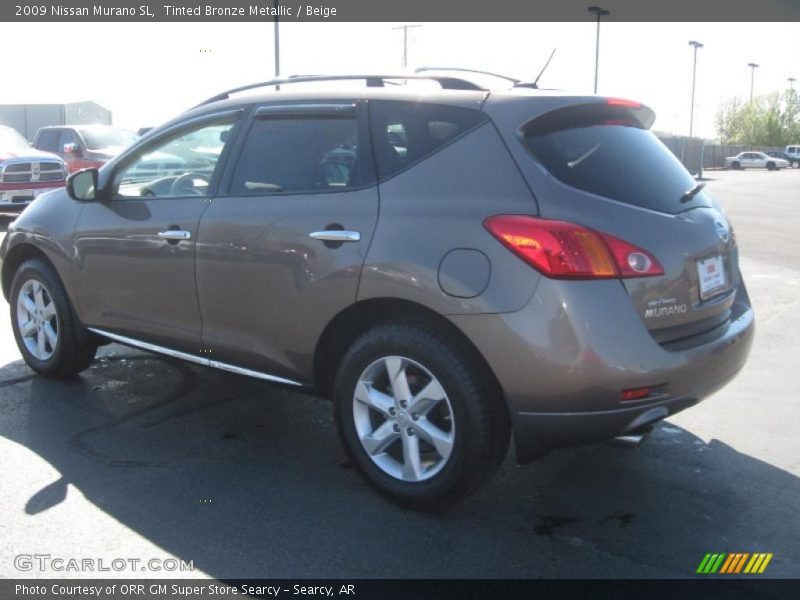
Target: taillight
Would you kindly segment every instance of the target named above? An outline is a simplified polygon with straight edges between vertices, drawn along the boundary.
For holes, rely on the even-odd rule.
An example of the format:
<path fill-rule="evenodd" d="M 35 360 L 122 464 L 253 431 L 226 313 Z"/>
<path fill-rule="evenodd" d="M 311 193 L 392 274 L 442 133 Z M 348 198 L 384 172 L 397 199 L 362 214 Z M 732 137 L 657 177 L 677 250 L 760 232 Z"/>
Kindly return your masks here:
<path fill-rule="evenodd" d="M 662 275 L 663 270 L 657 260 L 647 251 L 613 236 L 568 222 L 542 219 L 523 215 L 497 215 L 484 220 L 484 225 L 491 234 L 523 260 L 547 276 L 553 278 L 580 279 L 598 279 L 640 277 Z"/>

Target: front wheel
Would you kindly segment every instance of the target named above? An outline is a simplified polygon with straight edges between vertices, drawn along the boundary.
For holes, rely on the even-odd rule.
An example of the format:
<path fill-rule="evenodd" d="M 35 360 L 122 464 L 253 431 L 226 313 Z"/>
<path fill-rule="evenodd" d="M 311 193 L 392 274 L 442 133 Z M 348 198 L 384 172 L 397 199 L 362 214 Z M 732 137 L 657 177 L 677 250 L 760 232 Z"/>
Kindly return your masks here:
<path fill-rule="evenodd" d="M 766 166 L 768 170 L 772 171 L 777 170 L 777 168 L 776 163 L 772 162 L 768 162 Z"/>
<path fill-rule="evenodd" d="M 487 368 L 465 348 L 445 333 L 419 324 L 398 322 L 375 327 L 357 340 L 345 355 L 339 368 L 335 386 L 335 413 L 341 439 L 352 461 L 363 477 L 381 493 L 402 504 L 423 510 L 440 509 L 475 490 L 497 470 L 508 448 L 510 425 L 502 395 Z"/>
<path fill-rule="evenodd" d="M 18 268 L 12 281 L 10 300 L 11 321 L 15 339 L 23 358 L 29 367 L 41 375 L 56 378 L 63 378 L 75 375 L 89 366 L 95 356 L 97 345 L 87 333 L 81 329 L 75 318 L 64 288 L 52 267 L 37 258 L 25 262 Z"/>
<path fill-rule="evenodd" d="M 733 162 L 731 166 L 732 166 L 732 169 L 737 170 L 741 169 L 741 164 L 738 162 Z"/>

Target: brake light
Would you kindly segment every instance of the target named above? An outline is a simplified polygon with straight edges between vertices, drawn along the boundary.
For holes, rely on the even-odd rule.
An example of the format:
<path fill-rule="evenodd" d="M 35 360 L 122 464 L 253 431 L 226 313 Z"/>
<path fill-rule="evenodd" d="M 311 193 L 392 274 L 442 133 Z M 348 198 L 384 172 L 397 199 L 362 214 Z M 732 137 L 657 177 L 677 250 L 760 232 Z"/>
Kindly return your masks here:
<path fill-rule="evenodd" d="M 642 107 L 641 103 L 635 101 L 619 98 L 607 98 L 606 101 L 607 105 L 612 106 L 631 108 L 638 109 Z"/>
<path fill-rule="evenodd" d="M 568 222 L 542 219 L 523 215 L 497 215 L 485 220 L 484 225 L 488 231 L 510 250 L 526 262 L 548 277 L 567 279 L 601 279 L 651 276 L 663 274 L 663 270 L 657 261 L 649 252 L 610 235 L 602 233 Z"/>

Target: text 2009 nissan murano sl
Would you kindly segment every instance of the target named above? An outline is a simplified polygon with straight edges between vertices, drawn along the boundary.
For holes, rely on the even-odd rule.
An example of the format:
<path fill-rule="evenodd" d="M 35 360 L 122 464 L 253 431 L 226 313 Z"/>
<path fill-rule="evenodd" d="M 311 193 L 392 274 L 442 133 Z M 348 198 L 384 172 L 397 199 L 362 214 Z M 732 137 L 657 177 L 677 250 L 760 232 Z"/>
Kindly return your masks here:
<path fill-rule="evenodd" d="M 470 492 L 492 475 L 504 456 L 513 430 L 518 461 L 527 462 L 559 447 L 641 434 L 657 421 L 693 405 L 727 383 L 745 363 L 754 333 L 754 316 L 739 268 L 735 235 L 721 208 L 649 130 L 655 114 L 638 103 L 613 98 L 574 96 L 521 88 L 493 92 L 456 77 L 432 77 L 443 89 L 382 85 L 385 79 L 369 78 L 367 86 L 323 91 L 299 84 L 324 78 L 290 78 L 279 92 L 222 93 L 145 136 L 103 167 L 73 174 L 66 189 L 36 199 L 10 228 L 2 246 L 2 283 L 19 349 L 30 368 L 50 378 L 72 376 L 90 365 L 98 345 L 113 341 L 288 385 L 310 388 L 333 399 L 342 443 L 361 474 L 383 494 L 419 508 L 442 506 Z"/>

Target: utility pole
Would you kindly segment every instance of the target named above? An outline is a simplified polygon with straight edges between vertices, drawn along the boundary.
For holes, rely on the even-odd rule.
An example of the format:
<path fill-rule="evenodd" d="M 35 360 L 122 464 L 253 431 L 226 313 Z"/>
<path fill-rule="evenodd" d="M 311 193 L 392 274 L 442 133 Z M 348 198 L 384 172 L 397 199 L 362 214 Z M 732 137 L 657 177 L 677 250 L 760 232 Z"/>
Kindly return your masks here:
<path fill-rule="evenodd" d="M 596 45 L 595 66 L 594 89 L 594 94 L 597 94 L 598 84 L 599 54 L 600 26 L 601 17 L 610 15 L 610 11 L 604 9 L 598 6 L 591 6 L 586 10 L 596 15 L 597 28 L 596 29 Z"/>
<path fill-rule="evenodd" d="M 280 48 L 279 25 L 279 0 L 274 0 L 275 13 L 274 26 L 274 75 L 276 79 L 280 76 Z M 275 86 L 276 91 L 280 90 L 280 85 Z"/>
<path fill-rule="evenodd" d="M 689 45 L 694 46 L 694 56 L 693 61 L 692 82 L 690 117 L 689 137 L 693 137 L 693 117 L 695 105 L 695 93 L 696 77 L 697 55 L 697 49 L 703 47 L 702 43 L 695 41 L 689 41 Z"/>
<path fill-rule="evenodd" d="M 751 69 L 751 81 L 750 100 L 751 104 L 753 100 L 754 84 L 754 75 L 755 69 L 759 67 L 759 65 L 755 63 L 749 63 L 748 65 Z"/>
<path fill-rule="evenodd" d="M 796 78 L 792 77 L 790 77 L 789 76 L 788 81 L 790 85 L 790 90 L 793 91 L 794 91 L 794 83 L 796 82 Z"/>
<path fill-rule="evenodd" d="M 403 52 L 402 67 L 405 69 L 408 65 L 408 29 L 419 28 L 423 25 L 419 24 L 414 25 L 404 24 L 404 25 L 391 28 L 394 30 L 403 30 Z"/>

